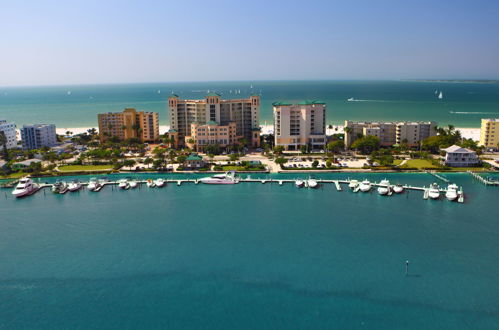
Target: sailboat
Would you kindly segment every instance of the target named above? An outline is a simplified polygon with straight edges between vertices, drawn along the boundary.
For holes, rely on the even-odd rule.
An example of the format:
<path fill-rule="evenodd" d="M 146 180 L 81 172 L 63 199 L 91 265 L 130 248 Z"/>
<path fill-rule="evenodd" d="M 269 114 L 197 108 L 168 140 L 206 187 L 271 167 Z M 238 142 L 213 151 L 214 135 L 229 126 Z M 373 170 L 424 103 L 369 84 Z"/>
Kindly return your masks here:
<path fill-rule="evenodd" d="M 438 99 L 443 99 L 443 93 L 441 90 L 438 96 Z"/>

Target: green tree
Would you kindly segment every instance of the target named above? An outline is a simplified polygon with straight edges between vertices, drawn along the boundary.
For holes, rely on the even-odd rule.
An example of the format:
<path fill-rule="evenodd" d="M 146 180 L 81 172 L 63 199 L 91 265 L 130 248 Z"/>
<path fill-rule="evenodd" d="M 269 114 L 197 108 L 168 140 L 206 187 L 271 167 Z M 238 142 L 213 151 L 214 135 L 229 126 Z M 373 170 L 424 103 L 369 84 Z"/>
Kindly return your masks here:
<path fill-rule="evenodd" d="M 124 167 L 128 167 L 129 169 L 136 164 L 136 161 L 132 159 L 127 159 L 123 161 L 123 165 Z"/>
<path fill-rule="evenodd" d="M 329 152 L 333 152 L 337 153 L 343 150 L 345 146 L 344 141 L 340 140 L 334 140 L 336 141 L 332 141 L 327 144 L 326 148 Z"/>
<path fill-rule="evenodd" d="M 275 146 L 273 149 L 273 153 L 277 155 L 282 155 L 284 150 L 285 150 L 284 146 Z"/>
<path fill-rule="evenodd" d="M 282 166 L 283 165 L 286 163 L 287 163 L 288 160 L 286 158 L 280 157 L 276 159 L 275 162 L 277 164 Z"/>
<path fill-rule="evenodd" d="M 4 160 L 8 162 L 10 160 L 9 153 L 7 147 L 7 139 L 5 133 L 2 131 L 0 131 L 0 145 L 2 148 L 2 156 Z"/>
<path fill-rule="evenodd" d="M 312 167 L 315 168 L 317 168 L 319 164 L 318 160 L 314 160 L 312 163 Z"/>
<path fill-rule="evenodd" d="M 359 138 L 352 143 L 351 148 L 359 151 L 363 154 L 368 154 L 379 149 L 380 145 L 380 141 L 379 137 L 367 135 L 369 136 L 364 136 L 360 138 Z"/>
<path fill-rule="evenodd" d="M 239 161 L 240 155 L 236 153 L 234 153 L 229 155 L 229 160 L 233 162 L 237 161 L 238 159 Z"/>
<path fill-rule="evenodd" d="M 304 154 L 308 153 L 308 146 L 306 145 L 301 145 L 300 147 L 300 151 L 303 155 Z"/>

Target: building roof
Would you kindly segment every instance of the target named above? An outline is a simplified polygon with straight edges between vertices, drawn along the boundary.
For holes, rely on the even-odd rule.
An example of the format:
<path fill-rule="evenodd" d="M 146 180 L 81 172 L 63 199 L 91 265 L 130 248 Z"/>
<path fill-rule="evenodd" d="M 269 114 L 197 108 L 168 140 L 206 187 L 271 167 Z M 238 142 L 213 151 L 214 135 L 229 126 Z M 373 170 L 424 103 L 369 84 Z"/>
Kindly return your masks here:
<path fill-rule="evenodd" d="M 253 93 L 249 95 L 254 97 L 256 96 L 259 97 L 260 95 L 256 93 Z"/>
<path fill-rule="evenodd" d="M 212 126 L 216 126 L 219 124 L 217 122 L 213 121 L 209 121 L 205 124 L 208 125 Z"/>
<path fill-rule="evenodd" d="M 198 161 L 203 160 L 203 158 L 197 154 L 191 154 L 185 159 L 188 161 Z"/>
<path fill-rule="evenodd" d="M 221 97 L 221 95 L 217 93 L 213 92 L 211 93 L 209 93 L 205 96 L 210 97 L 216 96 Z"/>
<path fill-rule="evenodd" d="M 326 103 L 319 100 L 305 100 L 296 104 L 300 105 L 325 105 Z"/>
<path fill-rule="evenodd" d="M 180 97 L 176 94 L 173 94 L 173 93 L 168 97 L 171 98 L 177 98 Z"/>
<path fill-rule="evenodd" d="M 271 104 L 274 106 L 290 106 L 293 104 L 286 102 L 275 102 Z"/>
<path fill-rule="evenodd" d="M 445 149 L 442 149 L 448 153 L 475 153 L 475 151 L 469 149 L 463 148 L 459 146 L 455 145 L 453 145 Z"/>
<path fill-rule="evenodd" d="M 169 128 L 168 133 L 174 133 L 179 132 L 175 129 L 170 129 Z"/>
<path fill-rule="evenodd" d="M 18 164 L 28 166 L 32 163 L 37 163 L 42 161 L 38 159 L 29 159 L 27 160 L 26 160 L 14 163 L 14 165 L 20 165 Z"/>

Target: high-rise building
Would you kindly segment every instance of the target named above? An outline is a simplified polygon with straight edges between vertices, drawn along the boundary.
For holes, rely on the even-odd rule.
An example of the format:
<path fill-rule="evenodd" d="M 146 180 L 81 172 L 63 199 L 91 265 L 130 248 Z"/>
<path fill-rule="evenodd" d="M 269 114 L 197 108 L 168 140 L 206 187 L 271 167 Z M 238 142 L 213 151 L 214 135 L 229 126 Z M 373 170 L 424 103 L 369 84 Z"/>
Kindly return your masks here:
<path fill-rule="evenodd" d="M 481 119 L 481 128 L 479 145 L 483 146 L 487 148 L 499 149 L 499 119 Z"/>
<path fill-rule="evenodd" d="M 1 133 L 2 131 L 5 136 L 6 140 L 6 148 L 9 149 L 15 148 L 17 145 L 17 138 L 16 125 L 13 123 L 8 122 L 4 119 L 0 119 L 0 131 Z M 4 145 L 0 144 L 0 150 L 3 150 L 3 146 Z"/>
<path fill-rule="evenodd" d="M 412 147 L 419 145 L 420 141 L 432 136 L 436 135 L 436 122 L 365 122 L 345 121 L 345 144 L 348 148 L 359 136 L 375 136 L 379 138 L 381 146 L 392 146 L 398 144 L 406 143 Z"/>
<path fill-rule="evenodd" d="M 212 145 L 217 145 L 223 148 L 228 146 L 237 144 L 243 136 L 236 136 L 236 122 L 231 122 L 227 125 L 218 125 L 215 121 L 211 121 L 203 125 L 196 123 L 191 123 L 191 135 L 185 137 L 185 145 L 188 147 L 197 151 L 204 151 L 207 146 Z"/>
<path fill-rule="evenodd" d="M 220 94 L 210 93 L 204 99 L 190 100 L 180 99 L 178 95 L 172 94 L 169 98 L 169 109 L 171 129 L 175 134 L 180 145 L 185 145 L 185 136 L 192 136 L 191 129 L 191 123 L 197 123 L 203 126 L 209 122 L 215 122 L 219 125 L 226 126 L 233 121 L 236 126 L 236 136 L 239 136 L 246 140 L 251 147 L 258 147 L 260 144 L 259 124 L 260 98 L 258 95 L 253 95 L 246 99 L 230 99 L 226 100 L 222 99 Z"/>
<path fill-rule="evenodd" d="M 159 117 L 158 113 L 152 112 L 139 111 L 139 112 L 132 108 L 126 108 L 123 112 L 115 113 L 98 114 L 99 133 L 101 142 L 102 142 L 111 137 L 116 137 L 122 140 L 133 138 L 137 138 L 144 142 L 152 142 L 159 139 Z"/>
<path fill-rule="evenodd" d="M 56 126 L 53 124 L 36 124 L 34 125 L 23 125 L 23 128 L 21 130 L 21 136 L 23 147 L 24 149 L 29 150 L 38 149 L 44 147 L 54 147 L 57 143 Z"/>
<path fill-rule="evenodd" d="M 326 142 L 326 104 L 319 101 L 306 101 L 296 104 L 277 102 L 273 103 L 275 146 L 284 146 L 285 150 L 299 150 L 301 146 L 307 146 L 311 149 L 324 149 Z"/>

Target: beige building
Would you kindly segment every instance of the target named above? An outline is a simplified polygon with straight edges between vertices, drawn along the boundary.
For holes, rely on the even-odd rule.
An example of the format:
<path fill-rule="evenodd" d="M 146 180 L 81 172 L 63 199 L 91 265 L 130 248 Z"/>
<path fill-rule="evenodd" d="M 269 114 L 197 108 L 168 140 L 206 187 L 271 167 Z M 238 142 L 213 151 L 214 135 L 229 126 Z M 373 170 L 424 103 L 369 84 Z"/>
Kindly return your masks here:
<path fill-rule="evenodd" d="M 99 133 L 101 142 L 102 142 L 111 137 L 117 137 L 122 140 L 133 138 L 138 138 L 143 142 L 151 142 L 159 139 L 159 117 L 158 113 L 152 112 L 146 112 L 142 111 L 138 112 L 132 108 L 126 108 L 123 112 L 117 113 L 98 114 Z"/>
<path fill-rule="evenodd" d="M 499 149 L 499 119 L 481 119 L 481 128 L 479 145 L 489 148 Z"/>
<path fill-rule="evenodd" d="M 197 151 L 204 151 L 205 147 L 209 145 L 218 145 L 223 148 L 228 146 L 237 144 L 243 136 L 236 136 L 236 123 L 231 122 L 227 125 L 219 125 L 213 121 L 209 121 L 207 124 L 191 123 L 191 135 L 185 137 L 185 145 L 189 148 L 194 149 Z"/>
<path fill-rule="evenodd" d="M 253 95 L 246 99 L 237 99 L 223 100 L 219 94 L 213 93 L 209 93 L 204 99 L 192 100 L 188 100 L 180 99 L 178 95 L 171 95 L 169 98 L 169 113 L 172 132 L 176 134 L 179 144 L 185 144 L 185 136 L 192 136 L 191 129 L 191 123 L 197 123 L 203 126 L 209 122 L 215 122 L 219 125 L 223 126 L 227 126 L 230 122 L 234 122 L 236 126 L 236 135 L 246 139 L 248 143 L 251 147 L 259 147 L 260 143 L 259 125 L 260 99 L 259 95 Z"/>
<path fill-rule="evenodd" d="M 324 149 L 326 142 L 326 104 L 319 101 L 305 101 L 297 104 L 293 104 L 280 102 L 273 103 L 275 146 L 282 146 L 287 150 L 299 150 L 301 146 L 307 146 L 311 149 Z"/>
<path fill-rule="evenodd" d="M 421 141 L 429 137 L 436 135 L 436 128 L 437 124 L 434 122 L 367 122 L 345 121 L 345 144 L 348 148 L 359 136 L 375 136 L 379 138 L 381 146 L 391 146 L 405 142 L 412 147 L 418 146 Z"/>

